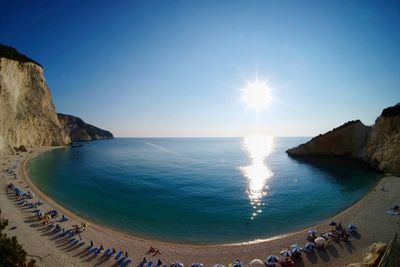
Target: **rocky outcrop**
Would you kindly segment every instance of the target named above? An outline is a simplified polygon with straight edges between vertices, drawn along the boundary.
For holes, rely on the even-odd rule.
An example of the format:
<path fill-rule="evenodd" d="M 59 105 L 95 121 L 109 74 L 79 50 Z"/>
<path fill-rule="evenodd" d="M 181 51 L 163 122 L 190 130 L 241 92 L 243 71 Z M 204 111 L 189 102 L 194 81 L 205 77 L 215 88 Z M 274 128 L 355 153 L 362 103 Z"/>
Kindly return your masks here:
<path fill-rule="evenodd" d="M 113 137 L 112 133 L 94 126 L 86 123 L 81 119 L 77 117 L 70 115 L 62 114 L 58 113 L 58 118 L 65 131 L 70 137 L 72 141 L 87 141 L 103 139 L 112 139 Z"/>
<path fill-rule="evenodd" d="M 290 156 L 339 156 L 357 159 L 367 162 L 388 174 L 400 175 L 400 103 L 384 110 L 372 127 L 363 125 L 359 120 L 349 122 L 322 135 L 317 136 L 306 143 L 286 151 Z"/>
<path fill-rule="evenodd" d="M 322 135 L 317 136 L 306 143 L 298 146 L 287 151 L 288 155 L 301 156 L 310 155 L 319 156 L 323 155 L 342 156 L 365 160 L 367 159 L 367 142 L 371 133 L 372 127 L 364 125 L 360 120 L 348 122 L 339 127 L 332 130 Z"/>
<path fill-rule="evenodd" d="M 385 109 L 375 122 L 372 131 L 371 136 L 368 142 L 368 155 L 373 164 L 386 173 L 390 173 L 394 175 L 400 175 L 400 103 L 395 106 Z"/>
<path fill-rule="evenodd" d="M 15 152 L 15 147 L 25 146 L 56 145 L 66 145 L 70 143 L 70 139 L 61 126 L 56 114 L 49 89 L 45 81 L 42 67 L 34 61 L 19 53 L 14 49 L 0 44 L 0 154 L 11 153 Z"/>
<path fill-rule="evenodd" d="M 387 244 L 383 242 L 379 241 L 380 242 L 373 243 L 369 248 L 367 253 L 363 259 L 363 261 L 355 263 L 347 264 L 344 266 L 349 267 L 373 267 L 378 266 L 380 260 L 385 252 L 387 248 Z"/>

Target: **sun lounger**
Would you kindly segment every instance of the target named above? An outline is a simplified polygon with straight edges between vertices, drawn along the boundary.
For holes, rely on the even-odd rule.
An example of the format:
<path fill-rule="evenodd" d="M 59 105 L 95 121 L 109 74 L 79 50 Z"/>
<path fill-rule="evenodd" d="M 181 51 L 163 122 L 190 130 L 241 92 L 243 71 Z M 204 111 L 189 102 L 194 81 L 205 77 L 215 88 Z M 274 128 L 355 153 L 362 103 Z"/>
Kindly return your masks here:
<path fill-rule="evenodd" d="M 121 267 L 125 267 L 129 265 L 132 261 L 131 259 L 127 259 L 121 266 Z"/>
<path fill-rule="evenodd" d="M 120 250 L 115 257 L 115 260 L 118 260 L 123 254 L 122 250 L 121 252 Z"/>
<path fill-rule="evenodd" d="M 104 256 L 108 256 L 109 252 L 110 254 L 111 249 L 106 249 L 108 250 L 105 250 L 103 254 Z"/>
<path fill-rule="evenodd" d="M 70 238 L 69 243 L 72 243 L 77 240 L 74 238 L 72 239 L 71 240 Z"/>
<path fill-rule="evenodd" d="M 89 254 L 95 253 L 99 248 L 95 247 L 94 247 L 89 250 Z"/>
<path fill-rule="evenodd" d="M 95 252 L 95 255 L 99 255 L 100 253 L 100 252 L 104 249 L 100 248 Z"/>
<path fill-rule="evenodd" d="M 75 245 L 79 243 L 79 240 L 77 238 L 73 243 L 72 241 L 72 245 Z"/>
<path fill-rule="evenodd" d="M 123 257 L 121 258 L 117 261 L 118 265 L 122 266 L 123 262 L 125 261 L 126 257 Z"/>
<path fill-rule="evenodd" d="M 111 250 L 108 254 L 109 257 L 113 256 L 116 252 L 117 251 L 113 251 Z"/>
<path fill-rule="evenodd" d="M 389 210 L 385 212 L 387 213 L 387 214 L 395 216 L 400 215 L 400 211 Z"/>
<path fill-rule="evenodd" d="M 146 267 L 152 267 L 152 263 L 154 263 L 150 260 L 149 260 L 146 265 Z"/>

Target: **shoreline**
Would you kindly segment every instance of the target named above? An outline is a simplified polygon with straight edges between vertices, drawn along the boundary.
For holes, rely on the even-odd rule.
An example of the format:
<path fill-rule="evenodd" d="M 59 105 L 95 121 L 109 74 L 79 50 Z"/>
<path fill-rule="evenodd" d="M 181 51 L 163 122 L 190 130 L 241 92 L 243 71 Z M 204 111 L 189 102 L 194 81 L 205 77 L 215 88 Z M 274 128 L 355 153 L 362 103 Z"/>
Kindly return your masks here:
<path fill-rule="evenodd" d="M 132 238 L 142 240 L 149 242 L 155 242 L 166 245 L 181 246 L 189 246 L 194 248 L 199 247 L 213 247 L 236 246 L 240 246 L 261 243 L 283 238 L 306 231 L 309 229 L 313 229 L 321 225 L 322 223 L 313 224 L 313 225 L 293 231 L 281 234 L 274 235 L 270 237 L 257 239 L 246 241 L 229 243 L 207 244 L 177 243 L 148 238 L 144 236 L 136 235 L 133 233 L 126 232 L 120 229 L 113 228 L 113 227 L 96 223 L 75 213 L 58 202 L 39 189 L 32 180 L 29 173 L 28 168 L 30 160 L 42 154 L 52 150 L 68 148 L 65 146 L 59 146 L 57 147 L 47 147 L 42 150 L 36 151 L 25 159 L 22 165 L 22 177 L 29 186 L 40 198 L 59 211 L 71 218 L 77 221 L 90 223 L 91 227 L 100 228 L 104 231 L 110 231 Z M 320 220 L 322 222 L 338 216 L 354 206 L 374 190 L 384 176 L 383 175 L 376 183 L 367 194 L 354 202 L 336 214 L 327 218 Z"/>
<path fill-rule="evenodd" d="M 135 265 L 144 257 L 150 258 L 154 260 L 161 258 L 161 260 L 171 263 L 176 260 L 189 264 L 196 261 L 200 261 L 208 265 L 216 263 L 222 263 L 226 264 L 233 261 L 237 258 L 245 262 L 257 258 L 263 259 L 268 255 L 274 254 L 279 255 L 280 250 L 294 243 L 298 243 L 302 245 L 306 242 L 306 232 L 310 229 L 325 230 L 329 228 L 326 223 L 319 224 L 297 231 L 264 239 L 259 239 L 252 241 L 226 244 L 206 245 L 172 243 L 154 240 L 138 237 L 129 233 L 114 230 L 108 227 L 91 223 L 90 228 L 81 235 L 87 240 L 93 240 L 95 244 L 103 244 L 105 248 L 111 247 L 110 244 L 118 250 L 118 248 L 129 251 L 129 255 L 133 260 Z M 391 227 L 387 227 L 386 232 L 391 232 L 391 234 L 378 234 L 379 238 L 372 236 L 366 239 L 354 240 L 354 242 L 361 243 L 355 254 L 353 251 L 344 257 L 333 257 L 332 260 L 315 262 L 303 255 L 302 266 L 335 266 L 344 262 L 355 262 L 360 260 L 363 256 L 364 251 L 372 242 L 381 241 L 388 242 L 394 233 L 399 230 L 399 226 L 394 223 L 398 219 L 394 216 L 380 216 L 389 220 Z M 361 211 L 369 213 L 371 198 L 372 195 L 383 193 L 376 189 L 382 184 L 389 182 L 394 183 L 399 190 L 400 188 L 400 177 L 383 177 L 374 188 L 369 193 L 349 207 L 336 215 L 323 221 L 327 222 L 331 220 L 344 221 L 345 226 L 349 223 L 356 223 L 359 227 L 361 235 L 367 234 L 361 226 L 366 223 L 374 223 L 369 221 L 364 222 L 355 216 Z M 34 149 L 32 153 L 26 153 L 24 160 L 19 166 L 23 180 L 36 195 L 35 200 L 38 196 L 43 202 L 65 214 L 70 218 L 69 224 L 87 221 L 59 204 L 37 188 L 30 179 L 28 171 L 28 165 L 30 160 L 40 154 L 53 149 L 60 149 L 65 147 L 40 147 Z M 159 248 L 162 252 L 162 254 L 153 258 L 145 253 L 150 246 Z M 77 265 L 88 266 L 93 266 L 93 263 L 86 265 L 87 262 L 82 262 Z M 372 226 L 383 228 L 380 224 L 373 224 Z M 105 266 L 110 266 L 110 262 L 104 262 Z M 354 221 L 349 221 L 349 217 L 354 217 Z M 74 262 L 72 257 L 67 264 Z M 394 188 L 392 185 L 385 188 Z M 43 266 L 52 266 L 45 263 Z M 386 210 L 381 210 L 382 214 Z M 5 213 L 5 218 L 9 215 Z"/>

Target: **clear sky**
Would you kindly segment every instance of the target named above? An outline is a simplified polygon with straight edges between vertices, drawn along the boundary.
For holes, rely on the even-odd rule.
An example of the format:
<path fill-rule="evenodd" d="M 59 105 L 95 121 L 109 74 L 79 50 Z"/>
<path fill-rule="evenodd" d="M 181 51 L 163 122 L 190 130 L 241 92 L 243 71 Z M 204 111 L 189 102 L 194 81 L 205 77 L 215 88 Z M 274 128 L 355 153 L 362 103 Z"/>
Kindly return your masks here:
<path fill-rule="evenodd" d="M 382 109 L 400 101 L 400 4 L 387 1 L 317 1 L 151 1 L 5 1 L 1 1 L 0 32 L 0 43 L 10 45 L 42 64 L 58 112 L 76 115 L 88 122 L 112 131 L 116 136 L 241 136 L 258 131 L 277 136 L 312 136 L 329 130 L 351 119 L 360 119 L 366 124 L 372 124 Z M 241 95 L 248 82 L 254 82 L 257 77 L 271 88 L 273 97 L 267 108 L 258 112 L 247 109 Z"/>

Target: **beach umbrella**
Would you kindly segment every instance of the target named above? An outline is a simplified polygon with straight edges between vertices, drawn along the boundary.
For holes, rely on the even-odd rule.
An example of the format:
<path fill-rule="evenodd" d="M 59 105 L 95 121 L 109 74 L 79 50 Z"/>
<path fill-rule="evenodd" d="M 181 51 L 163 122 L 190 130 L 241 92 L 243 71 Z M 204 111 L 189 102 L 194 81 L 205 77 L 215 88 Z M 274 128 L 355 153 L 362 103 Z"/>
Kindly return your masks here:
<path fill-rule="evenodd" d="M 204 264 L 197 262 L 195 263 L 194 263 L 190 266 L 193 267 L 204 267 Z"/>
<path fill-rule="evenodd" d="M 315 248 L 316 247 L 314 243 L 310 242 L 308 242 L 304 247 L 305 249 L 309 251 L 313 251 Z"/>
<path fill-rule="evenodd" d="M 317 235 L 317 231 L 315 230 L 309 230 L 308 233 L 309 236 L 313 236 Z"/>
<path fill-rule="evenodd" d="M 279 261 L 277 256 L 273 255 L 269 256 L 266 258 L 266 264 L 269 265 L 275 265 Z"/>
<path fill-rule="evenodd" d="M 291 257 L 292 253 L 290 250 L 283 250 L 279 253 L 283 256 L 286 257 Z"/>
<path fill-rule="evenodd" d="M 348 227 L 350 231 L 354 231 L 358 229 L 357 228 L 356 225 L 352 224 L 351 223 Z"/>
<path fill-rule="evenodd" d="M 320 245 L 324 245 L 326 241 L 323 237 L 319 237 L 314 240 L 316 244 Z"/>
<path fill-rule="evenodd" d="M 227 267 L 225 265 L 221 264 L 217 264 L 213 265 L 213 267 Z"/>
<path fill-rule="evenodd" d="M 328 239 L 331 235 L 332 237 L 332 232 L 326 232 L 328 233 L 324 233 L 322 237 L 326 239 Z"/>
<path fill-rule="evenodd" d="M 232 263 L 232 267 L 245 267 L 245 264 L 244 264 L 238 260 Z"/>
<path fill-rule="evenodd" d="M 265 267 L 265 266 L 264 262 L 260 259 L 253 259 L 249 264 L 250 267 Z"/>
<path fill-rule="evenodd" d="M 170 267 L 184 267 L 184 264 L 180 262 L 177 261 L 173 263 Z"/>
<path fill-rule="evenodd" d="M 335 226 L 338 224 L 334 221 L 332 221 L 328 224 L 331 226 Z"/>
<path fill-rule="evenodd" d="M 295 254 L 301 253 L 302 249 L 301 247 L 293 247 L 291 250 L 292 253 Z"/>

